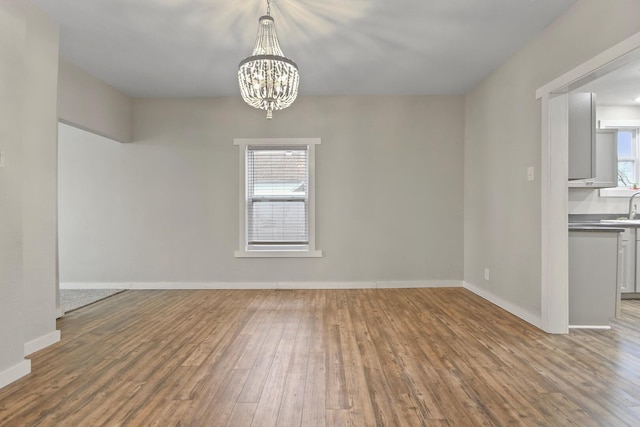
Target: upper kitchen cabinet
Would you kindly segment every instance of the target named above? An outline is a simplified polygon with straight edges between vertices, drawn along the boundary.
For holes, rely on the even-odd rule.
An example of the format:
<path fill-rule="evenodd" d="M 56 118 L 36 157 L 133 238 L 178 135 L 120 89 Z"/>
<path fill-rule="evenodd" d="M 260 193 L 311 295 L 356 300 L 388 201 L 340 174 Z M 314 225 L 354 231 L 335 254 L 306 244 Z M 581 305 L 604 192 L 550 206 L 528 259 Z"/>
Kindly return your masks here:
<path fill-rule="evenodd" d="M 569 181 L 569 187 L 607 188 L 617 187 L 617 164 L 618 160 L 617 147 L 617 130 L 613 129 L 596 129 L 595 152 L 596 163 L 595 168 L 595 177 L 586 179 Z"/>
<path fill-rule="evenodd" d="M 569 127 L 568 126 L 569 146 L 569 180 L 584 179 L 590 179 L 596 177 L 596 149 L 595 138 L 596 134 L 595 99 L 595 93 L 569 93 L 568 117 Z"/>

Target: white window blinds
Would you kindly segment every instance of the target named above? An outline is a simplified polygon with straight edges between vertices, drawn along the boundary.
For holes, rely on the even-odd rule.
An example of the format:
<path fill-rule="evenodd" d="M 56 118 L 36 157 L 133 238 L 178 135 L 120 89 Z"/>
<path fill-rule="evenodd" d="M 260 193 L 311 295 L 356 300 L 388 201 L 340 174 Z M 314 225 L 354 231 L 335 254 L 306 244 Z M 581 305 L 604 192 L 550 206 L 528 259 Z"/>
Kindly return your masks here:
<path fill-rule="evenodd" d="M 308 245 L 309 241 L 309 153 L 308 146 L 295 145 L 297 146 L 247 146 L 246 159 L 246 211 L 247 245 Z"/>

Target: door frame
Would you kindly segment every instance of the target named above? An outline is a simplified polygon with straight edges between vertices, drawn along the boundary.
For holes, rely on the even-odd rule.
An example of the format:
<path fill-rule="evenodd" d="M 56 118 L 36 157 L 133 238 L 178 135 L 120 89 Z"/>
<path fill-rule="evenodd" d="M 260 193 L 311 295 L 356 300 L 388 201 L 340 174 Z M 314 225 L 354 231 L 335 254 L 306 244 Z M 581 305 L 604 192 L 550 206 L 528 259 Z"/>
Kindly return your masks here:
<path fill-rule="evenodd" d="M 541 328 L 550 333 L 568 333 L 569 320 L 568 281 L 568 102 L 568 93 L 640 57 L 640 31 L 536 90 L 536 99 L 540 99 L 542 112 L 541 135 L 541 251 Z"/>

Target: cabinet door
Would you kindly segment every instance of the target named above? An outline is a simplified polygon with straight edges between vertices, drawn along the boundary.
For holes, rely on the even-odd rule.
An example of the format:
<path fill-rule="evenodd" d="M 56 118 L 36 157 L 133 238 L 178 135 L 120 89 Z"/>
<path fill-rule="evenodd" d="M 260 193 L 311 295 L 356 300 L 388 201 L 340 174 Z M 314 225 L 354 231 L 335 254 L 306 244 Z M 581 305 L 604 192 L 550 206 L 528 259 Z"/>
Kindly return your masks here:
<path fill-rule="evenodd" d="M 617 163 L 618 159 L 617 152 L 617 130 L 613 129 L 596 130 L 596 140 L 595 144 L 596 152 L 596 170 L 595 177 L 590 179 L 569 181 L 569 187 L 579 187 L 604 188 L 617 187 Z"/>
<path fill-rule="evenodd" d="M 634 286 L 630 286 L 628 291 L 625 292 L 640 292 L 640 275 L 636 274 L 634 278 L 633 285 Z M 636 244 L 634 258 L 634 267 L 637 267 L 638 263 L 640 260 L 640 240 L 636 240 Z"/>
<path fill-rule="evenodd" d="M 620 256 L 622 265 L 621 266 L 621 272 L 622 276 L 619 281 L 620 283 L 620 292 L 625 293 L 634 292 L 636 275 L 636 259 L 635 255 L 636 251 L 636 247 L 635 230 L 627 229 L 621 235 L 621 247 Z"/>
<path fill-rule="evenodd" d="M 617 143 L 617 130 L 609 129 L 605 130 L 596 130 L 596 175 L 594 185 L 599 188 L 613 187 L 617 187 L 617 170 L 618 166 Z"/>
<path fill-rule="evenodd" d="M 568 97 L 568 121 L 569 151 L 569 180 L 594 178 L 596 170 L 595 133 L 595 94 L 591 93 L 571 93 Z"/>

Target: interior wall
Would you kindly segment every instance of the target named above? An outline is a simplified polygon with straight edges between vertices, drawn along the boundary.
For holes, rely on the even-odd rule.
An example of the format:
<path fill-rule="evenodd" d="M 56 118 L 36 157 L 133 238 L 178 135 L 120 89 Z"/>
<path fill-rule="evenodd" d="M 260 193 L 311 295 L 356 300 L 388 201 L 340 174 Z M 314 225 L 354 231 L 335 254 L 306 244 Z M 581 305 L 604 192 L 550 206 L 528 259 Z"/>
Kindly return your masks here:
<path fill-rule="evenodd" d="M 460 96 L 417 96 L 413 97 L 300 97 L 290 109 L 275 112 L 273 120 L 267 121 L 263 112 L 245 105 L 240 98 L 136 100 L 134 104 L 134 143 L 122 144 L 60 124 L 60 282 L 103 283 L 150 282 L 190 283 L 205 282 L 237 284 L 251 282 L 338 282 L 452 280 L 462 283 L 462 258 L 464 99 Z M 323 251 L 322 259 L 261 259 L 233 258 L 238 246 L 239 190 L 238 147 L 233 144 L 234 138 L 259 138 L 264 137 L 318 137 L 323 140 L 316 150 L 316 200 L 317 248 Z"/>
<path fill-rule="evenodd" d="M 120 142 L 131 142 L 132 136 L 132 114 L 133 100 L 116 89 L 64 59 L 60 59 L 59 68 L 58 93 L 58 116 L 61 121 Z"/>
<path fill-rule="evenodd" d="M 22 232 L 21 199 L 21 154 L 22 110 L 25 81 L 24 74 L 26 25 L 24 12 L 19 5 L 3 1 L 0 5 L 0 59 L 4 65 L 0 69 L 0 81 L 13 83 L 9 85 L 3 85 L 0 100 L 0 127 L 3 131 L 2 146 L 3 166 L 0 170 L 0 213 L 3 225 L 0 229 L 0 284 L 2 295 L 0 303 L 0 374 L 19 366 L 23 361 L 23 351 L 24 335 L 22 320 L 23 297 L 22 292 Z M 4 383 L 10 382 L 10 379 L 5 379 Z"/>
<path fill-rule="evenodd" d="M 29 354 L 59 340 L 60 336 L 56 330 L 58 277 L 57 272 L 57 99 L 59 26 L 34 6 L 29 12 L 28 29 L 26 36 L 24 116 L 24 128 L 22 136 L 22 178 L 23 264 L 25 353 Z"/>
<path fill-rule="evenodd" d="M 635 106 L 623 105 L 619 106 L 601 105 L 597 105 L 596 115 L 597 121 L 604 120 L 640 120 L 640 106 Z M 633 97 L 635 93 L 637 93 L 638 88 L 630 85 L 629 90 L 630 97 Z"/>
<path fill-rule="evenodd" d="M 55 204 L 56 198 L 55 171 L 56 81 L 58 38 L 58 28 L 29 2 L 0 2 L 0 90 L 0 118 L 2 162 L 0 170 L 0 262 L 0 387 L 30 372 L 30 362 L 24 359 L 26 343 L 45 336 L 50 340 L 55 338 L 55 294 L 56 290 L 55 263 Z M 26 214 L 25 209 L 38 208 L 44 211 Z"/>
<path fill-rule="evenodd" d="M 616 0 L 604 2 L 593 0 L 579 0 L 576 4 L 468 94 L 466 98 L 465 175 L 465 211 L 464 280 L 470 287 L 535 322 L 539 322 L 541 310 L 541 190 L 539 178 L 531 182 L 526 180 L 528 166 L 534 166 L 539 171 L 541 160 L 541 103 L 534 98 L 536 89 L 622 40 L 640 31 L 640 22 L 636 18 L 640 12 L 640 1 Z M 490 268 L 490 280 L 484 280 L 484 268 Z"/>

